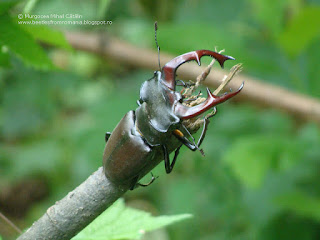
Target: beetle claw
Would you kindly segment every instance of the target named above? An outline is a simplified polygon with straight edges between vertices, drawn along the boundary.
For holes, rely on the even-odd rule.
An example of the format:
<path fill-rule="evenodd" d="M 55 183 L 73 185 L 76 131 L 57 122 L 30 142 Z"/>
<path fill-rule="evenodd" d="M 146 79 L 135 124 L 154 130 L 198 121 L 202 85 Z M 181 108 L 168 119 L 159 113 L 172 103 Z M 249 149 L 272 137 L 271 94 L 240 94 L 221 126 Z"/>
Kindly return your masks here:
<path fill-rule="evenodd" d="M 151 181 L 153 181 L 158 178 L 160 177 L 158 176 L 154 176 L 152 172 L 150 172 L 152 178 Z"/>
<path fill-rule="evenodd" d="M 219 53 L 208 50 L 196 50 L 198 51 L 193 51 L 179 56 L 173 59 L 166 64 L 165 65 L 162 69 L 162 78 L 163 82 L 166 86 L 172 90 L 175 90 L 175 74 L 178 67 L 184 63 L 188 62 L 189 61 L 194 60 L 198 63 L 199 67 L 201 64 L 200 60 L 202 56 L 210 56 L 216 59 L 219 63 L 222 68 L 223 66 L 225 61 L 228 60 L 234 60 L 234 58 L 230 56 L 223 55 Z"/>
<path fill-rule="evenodd" d="M 200 152 L 203 157 L 205 156 L 205 154 L 203 150 L 204 149 L 199 149 Z"/>
<path fill-rule="evenodd" d="M 196 106 L 192 107 L 188 107 L 179 103 L 176 104 L 175 111 L 176 115 L 185 120 L 185 119 L 189 119 L 197 116 L 208 110 L 213 107 L 233 97 L 239 93 L 242 89 L 244 85 L 244 83 L 242 83 L 238 90 L 234 92 L 228 93 L 225 94 L 221 96 L 218 96 L 214 95 L 207 87 L 207 94 L 208 96 L 206 100 L 202 103 Z"/>

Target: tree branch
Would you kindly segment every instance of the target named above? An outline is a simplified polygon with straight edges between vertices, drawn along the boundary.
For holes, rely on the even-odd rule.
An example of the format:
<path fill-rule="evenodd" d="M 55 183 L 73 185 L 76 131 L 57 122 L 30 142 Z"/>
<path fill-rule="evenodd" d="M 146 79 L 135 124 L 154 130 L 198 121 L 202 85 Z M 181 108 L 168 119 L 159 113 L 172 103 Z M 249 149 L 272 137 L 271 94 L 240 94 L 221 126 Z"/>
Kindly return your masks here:
<path fill-rule="evenodd" d="M 311 120 L 320 123 L 320 103 L 318 99 L 292 92 L 280 87 L 272 85 L 244 75 L 236 75 L 233 79 L 229 86 L 235 90 L 245 81 L 245 87 L 236 99 L 245 100 L 261 106 L 279 109 L 304 120 Z M 123 63 L 141 68 L 146 68 L 154 70 L 158 68 L 158 60 L 157 53 L 148 49 L 139 48 L 115 38 L 108 36 L 103 36 L 98 34 L 67 32 L 66 37 L 70 44 L 76 49 L 92 52 Z M 180 78 L 187 80 L 196 78 L 205 68 L 190 64 L 181 66 L 178 72 Z M 218 69 L 214 69 L 214 73 L 208 76 L 205 84 L 211 87 L 217 87 L 220 83 L 226 73 L 225 71 Z M 161 52 L 161 61 L 165 63 L 175 57 L 162 53 Z"/>
<path fill-rule="evenodd" d="M 88 179 L 65 197 L 47 210 L 45 214 L 37 221 L 24 233 L 16 240 L 58 239 L 61 240 L 69 240 L 79 232 L 99 215 L 115 201 L 124 194 L 127 190 L 111 183 L 105 176 L 101 166 L 97 171 L 92 174 Z"/>

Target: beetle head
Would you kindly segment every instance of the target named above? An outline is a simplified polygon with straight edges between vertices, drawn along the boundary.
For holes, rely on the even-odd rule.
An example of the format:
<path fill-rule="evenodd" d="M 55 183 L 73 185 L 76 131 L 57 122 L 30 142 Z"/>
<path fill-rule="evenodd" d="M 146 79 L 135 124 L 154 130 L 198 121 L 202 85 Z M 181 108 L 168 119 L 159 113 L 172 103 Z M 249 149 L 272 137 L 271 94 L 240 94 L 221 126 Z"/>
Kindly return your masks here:
<path fill-rule="evenodd" d="M 137 121 L 137 126 L 140 132 L 151 146 L 162 144 L 169 140 L 167 133 L 171 126 L 173 131 L 182 120 L 189 119 L 197 116 L 218 104 L 223 102 L 231 98 L 240 92 L 242 88 L 242 85 L 238 91 L 219 96 L 213 95 L 207 88 L 208 98 L 203 102 L 198 105 L 191 107 L 186 106 L 181 103 L 182 97 L 180 93 L 175 91 L 176 87 L 175 73 L 178 67 L 184 63 L 193 60 L 197 61 L 200 66 L 200 58 L 203 56 L 210 56 L 218 60 L 222 68 L 225 61 L 234 58 L 207 50 L 199 50 L 184 54 L 173 59 L 164 66 L 161 71 L 156 71 L 153 77 L 142 84 L 140 91 L 140 99 L 138 102 L 139 106 L 136 111 Z"/>

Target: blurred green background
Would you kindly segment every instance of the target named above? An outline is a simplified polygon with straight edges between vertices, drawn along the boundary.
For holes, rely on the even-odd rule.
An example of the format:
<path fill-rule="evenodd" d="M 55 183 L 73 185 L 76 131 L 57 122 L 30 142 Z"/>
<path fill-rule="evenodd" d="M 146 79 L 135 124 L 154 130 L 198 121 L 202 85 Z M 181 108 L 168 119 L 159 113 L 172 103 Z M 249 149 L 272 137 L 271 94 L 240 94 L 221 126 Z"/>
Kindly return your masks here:
<path fill-rule="evenodd" d="M 167 228 L 164 234 L 155 235 L 148 239 L 195 239 L 199 240 L 260 239 L 320 239 L 320 134 L 319 123 L 303 122 L 277 110 L 258 107 L 250 103 L 228 103 L 218 106 L 218 114 L 213 118 L 203 146 L 206 157 L 183 148 L 173 173 L 167 176 L 162 163 L 152 172 L 160 177 L 150 187 L 128 192 L 124 197 L 129 204 L 142 207 L 157 215 L 185 213 L 192 213 L 195 218 Z M 22 228 L 27 227 L 44 213 L 46 209 L 82 182 L 101 165 L 104 146 L 104 133 L 113 129 L 126 112 L 135 109 L 141 83 L 153 76 L 153 71 L 134 68 L 84 52 L 72 50 L 56 36 L 46 40 L 56 42 L 57 47 L 45 47 L 46 55 L 31 50 L 26 34 L 19 37 L 26 39 L 22 45 L 8 33 L 16 29 L 0 22 L 0 46 L 2 51 L 0 57 L 0 140 L 0 210 Z M 106 32 L 138 46 L 155 50 L 153 21 L 158 20 L 158 41 L 162 51 L 177 55 L 197 49 L 226 49 L 226 54 L 235 57 L 237 61 L 226 64 L 226 69 L 239 62 L 243 63 L 244 73 L 296 92 L 320 98 L 320 62 L 320 2 L 315 0 L 226 0 L 222 1 L 170 0 L 159 1 L 143 0 L 94 0 L 90 1 L 68 0 L 30 0 L 20 2 L 10 9 L 1 3 L 2 20 L 9 16 L 16 21 L 18 13 L 27 12 L 34 14 L 70 13 L 82 15 L 84 19 L 113 21 L 111 25 L 97 26 L 58 25 L 49 28 L 101 32 Z M 0 220 L 0 234 L 10 240 L 16 234 Z M 53 61 L 52 66 L 47 56 Z"/>

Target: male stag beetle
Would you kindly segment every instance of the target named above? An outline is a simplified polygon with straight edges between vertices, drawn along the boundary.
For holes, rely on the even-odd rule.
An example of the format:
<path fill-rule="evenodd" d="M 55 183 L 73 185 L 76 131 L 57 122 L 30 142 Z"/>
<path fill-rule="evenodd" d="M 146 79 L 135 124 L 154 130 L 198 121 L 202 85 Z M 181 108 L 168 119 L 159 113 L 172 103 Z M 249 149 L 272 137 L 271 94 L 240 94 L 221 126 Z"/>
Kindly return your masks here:
<path fill-rule="evenodd" d="M 183 54 L 171 60 L 159 71 L 154 72 L 154 76 L 142 84 L 140 91 L 140 97 L 136 111 L 129 111 L 120 121 L 112 133 L 106 133 L 106 144 L 103 157 L 103 166 L 106 177 L 112 182 L 128 187 L 132 190 L 137 186 L 147 186 L 153 182 L 155 178 L 152 175 L 152 180 L 147 184 L 142 184 L 137 181 L 150 171 L 164 159 L 166 173 L 170 173 L 175 165 L 181 146 L 184 145 L 193 151 L 196 151 L 204 138 L 207 128 L 208 121 L 203 121 L 204 125 L 198 144 L 188 139 L 191 135 L 183 122 L 188 119 L 193 119 L 206 111 L 238 94 L 242 90 L 243 84 L 237 91 L 228 93 L 221 96 L 214 96 L 207 87 L 208 98 L 198 105 L 190 107 L 184 104 L 184 99 L 181 93 L 175 91 L 177 83 L 175 77 L 177 68 L 184 63 L 195 59 L 200 66 L 200 59 L 204 56 L 209 56 L 216 59 L 222 68 L 225 61 L 234 58 L 209 50 L 198 50 Z M 172 162 L 169 158 L 169 154 L 174 151 L 175 152 Z"/>

